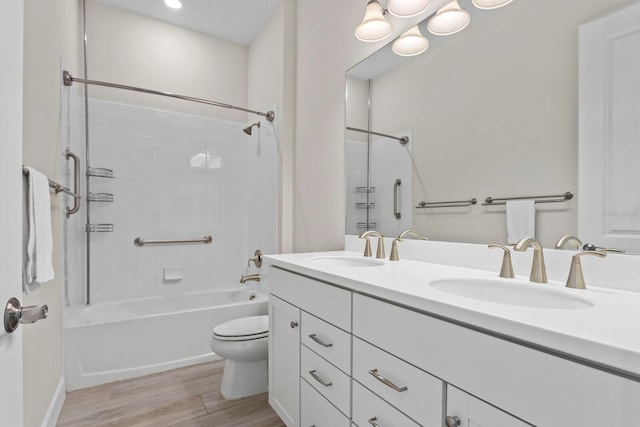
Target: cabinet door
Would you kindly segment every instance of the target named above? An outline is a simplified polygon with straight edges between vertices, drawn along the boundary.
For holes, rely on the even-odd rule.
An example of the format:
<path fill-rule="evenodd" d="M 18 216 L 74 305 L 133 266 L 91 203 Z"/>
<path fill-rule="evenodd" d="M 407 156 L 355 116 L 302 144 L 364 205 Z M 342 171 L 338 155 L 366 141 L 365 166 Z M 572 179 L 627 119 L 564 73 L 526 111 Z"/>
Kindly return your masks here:
<path fill-rule="evenodd" d="M 269 341 L 269 403 L 287 426 L 292 427 L 299 425 L 300 367 L 300 309 L 270 294 L 269 299 L 269 320 L 270 324 Z"/>
<path fill-rule="evenodd" d="M 448 384 L 447 389 L 447 418 L 445 424 L 446 426 L 473 427 L 525 427 L 530 425 L 500 410 L 495 407 L 464 392 Z"/>

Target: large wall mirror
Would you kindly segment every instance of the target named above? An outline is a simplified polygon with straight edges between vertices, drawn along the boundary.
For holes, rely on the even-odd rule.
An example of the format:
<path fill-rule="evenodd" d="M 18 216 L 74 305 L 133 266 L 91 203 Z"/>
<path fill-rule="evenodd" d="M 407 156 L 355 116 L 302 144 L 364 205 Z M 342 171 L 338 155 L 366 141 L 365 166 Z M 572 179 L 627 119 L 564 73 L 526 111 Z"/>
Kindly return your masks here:
<path fill-rule="evenodd" d="M 418 26 L 431 43 L 429 49 L 422 54 L 402 60 L 392 52 L 389 44 L 347 72 L 347 127 L 365 129 L 397 137 L 410 135 L 410 143 L 405 146 L 392 139 L 350 130 L 346 130 L 347 198 L 347 233 L 358 234 L 367 229 L 375 229 L 386 235 L 396 236 L 401 229 L 412 228 L 431 240 L 478 243 L 507 243 L 505 204 L 482 205 L 488 196 L 494 199 L 526 197 L 561 196 L 568 192 L 576 196 L 563 202 L 535 203 L 535 236 L 546 247 L 553 247 L 562 235 L 578 235 L 578 198 L 579 26 L 633 2 L 626 0 L 596 1 L 515 0 L 503 8 L 492 10 L 476 10 L 470 0 L 460 0 L 459 5 L 471 13 L 471 23 L 463 32 L 444 37 L 433 36 L 426 30 L 426 20 Z M 404 174 L 400 205 L 388 188 L 400 174 Z M 401 219 L 394 219 L 394 203 L 401 208 Z M 462 202 L 449 207 L 439 206 L 441 202 Z M 361 188 L 374 187 L 368 195 Z M 476 198 L 477 204 L 464 203 Z M 381 192 L 379 181 L 385 181 Z M 599 246 L 605 242 L 592 241 Z"/>

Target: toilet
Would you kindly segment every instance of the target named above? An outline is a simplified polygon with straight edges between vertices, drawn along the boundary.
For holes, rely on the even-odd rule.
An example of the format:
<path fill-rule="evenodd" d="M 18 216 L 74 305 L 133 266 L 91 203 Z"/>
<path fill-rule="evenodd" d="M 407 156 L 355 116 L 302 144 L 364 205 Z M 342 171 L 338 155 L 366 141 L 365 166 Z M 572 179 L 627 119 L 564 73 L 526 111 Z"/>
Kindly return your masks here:
<path fill-rule="evenodd" d="M 268 315 L 261 315 L 241 318 L 225 322 L 214 327 L 211 343 L 211 348 L 218 356 L 226 358 L 221 388 L 221 394 L 226 399 L 236 399 L 262 393 L 268 391 L 268 338 L 269 326 Z"/>

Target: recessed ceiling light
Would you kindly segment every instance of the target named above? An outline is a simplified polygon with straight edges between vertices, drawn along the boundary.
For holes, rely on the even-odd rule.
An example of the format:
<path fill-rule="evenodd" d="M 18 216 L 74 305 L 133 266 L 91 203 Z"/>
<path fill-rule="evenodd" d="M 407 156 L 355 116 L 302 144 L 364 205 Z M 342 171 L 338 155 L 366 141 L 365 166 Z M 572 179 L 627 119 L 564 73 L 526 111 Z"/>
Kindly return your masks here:
<path fill-rule="evenodd" d="M 164 0 L 165 5 L 170 8 L 175 9 L 180 9 L 182 6 L 182 4 L 180 0 Z"/>

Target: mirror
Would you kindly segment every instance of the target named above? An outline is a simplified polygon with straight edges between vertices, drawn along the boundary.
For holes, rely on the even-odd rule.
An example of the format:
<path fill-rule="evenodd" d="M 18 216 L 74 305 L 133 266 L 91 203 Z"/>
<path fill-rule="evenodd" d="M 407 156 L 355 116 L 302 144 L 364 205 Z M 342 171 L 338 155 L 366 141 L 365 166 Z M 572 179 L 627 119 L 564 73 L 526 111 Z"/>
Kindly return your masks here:
<path fill-rule="evenodd" d="M 550 0 L 532 2 L 517 0 L 502 8 L 493 10 L 476 10 L 470 0 L 460 0 L 460 6 L 471 13 L 471 23 L 464 31 L 447 37 L 432 36 L 426 29 L 426 21 L 420 24 L 419 29 L 431 42 L 426 53 L 402 60 L 392 52 L 389 44 L 347 72 L 346 127 L 358 127 L 396 136 L 411 133 L 412 188 L 409 227 L 432 240 L 477 243 L 507 243 L 505 205 L 482 206 L 485 198 L 537 197 L 578 191 L 578 27 L 630 1 L 599 2 L 595 0 L 558 2 Z M 552 247 L 562 235 L 577 235 L 578 202 L 573 198 L 562 203 L 535 203 L 535 237 L 546 247 Z M 479 203 L 456 207 L 417 208 L 421 202 L 471 201 L 474 197 Z M 347 147 L 355 141 L 365 142 L 362 136 L 346 130 Z M 372 181 L 379 171 L 373 169 L 359 175 Z M 384 235 L 397 236 L 395 228 L 378 228 Z M 404 168 L 391 161 L 382 168 L 397 171 Z M 356 197 L 352 182 L 348 182 L 347 197 Z M 347 148 L 347 167 L 354 165 Z M 349 170 L 347 177 L 359 176 Z M 384 202 L 377 199 L 375 209 Z M 347 223 L 347 230 L 353 230 L 353 225 Z"/>

